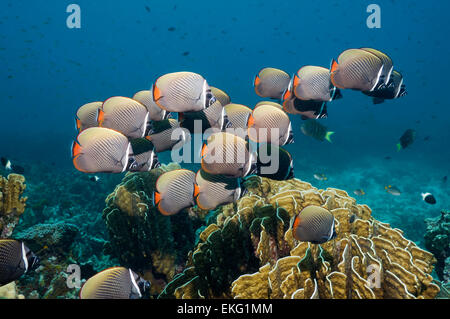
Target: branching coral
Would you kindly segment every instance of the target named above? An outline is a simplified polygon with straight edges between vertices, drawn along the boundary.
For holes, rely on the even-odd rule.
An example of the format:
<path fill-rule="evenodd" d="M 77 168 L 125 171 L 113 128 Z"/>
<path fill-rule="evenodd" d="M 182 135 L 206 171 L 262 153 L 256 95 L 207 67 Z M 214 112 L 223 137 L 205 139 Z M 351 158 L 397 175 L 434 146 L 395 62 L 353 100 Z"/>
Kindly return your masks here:
<path fill-rule="evenodd" d="M 336 189 L 319 190 L 300 180 L 276 181 L 253 176 L 244 184 L 250 192 L 236 203 L 221 207 L 215 223 L 206 228 L 199 237 L 207 240 L 201 240 L 188 263 L 188 268 L 168 285 L 161 297 L 195 298 L 210 297 L 259 298 L 434 298 L 439 291 L 439 287 L 432 283 L 431 273 L 435 260 L 432 254 L 419 248 L 412 242 L 403 237 L 402 231 L 374 219 L 368 206 L 359 204 L 344 191 Z M 337 237 L 333 240 L 320 245 L 297 241 L 293 237 L 290 225 L 298 211 L 310 205 L 326 207 L 335 216 Z M 247 259 L 239 259 L 249 248 L 255 253 Z M 229 271 L 229 261 L 236 258 L 232 264 L 240 271 Z M 227 241 L 226 249 L 221 250 L 214 247 L 223 247 Z M 233 242 L 237 237 L 240 245 Z M 255 263 L 253 257 L 257 258 L 259 262 Z M 252 247 L 248 247 L 249 238 Z"/>
<path fill-rule="evenodd" d="M 26 188 L 24 176 L 16 174 L 10 174 L 8 178 L 0 177 L 0 238 L 6 238 L 10 236 L 15 226 L 18 223 L 20 216 L 24 213 L 27 197 L 21 197 Z"/>

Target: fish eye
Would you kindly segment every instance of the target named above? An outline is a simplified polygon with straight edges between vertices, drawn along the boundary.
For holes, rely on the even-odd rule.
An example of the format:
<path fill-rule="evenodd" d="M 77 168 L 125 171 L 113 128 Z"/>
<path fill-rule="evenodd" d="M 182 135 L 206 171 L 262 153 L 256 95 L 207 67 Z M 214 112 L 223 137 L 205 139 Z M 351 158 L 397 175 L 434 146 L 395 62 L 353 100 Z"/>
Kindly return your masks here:
<path fill-rule="evenodd" d="M 207 106 L 210 106 L 216 102 L 216 98 L 213 94 L 209 93 L 207 95 Z"/>

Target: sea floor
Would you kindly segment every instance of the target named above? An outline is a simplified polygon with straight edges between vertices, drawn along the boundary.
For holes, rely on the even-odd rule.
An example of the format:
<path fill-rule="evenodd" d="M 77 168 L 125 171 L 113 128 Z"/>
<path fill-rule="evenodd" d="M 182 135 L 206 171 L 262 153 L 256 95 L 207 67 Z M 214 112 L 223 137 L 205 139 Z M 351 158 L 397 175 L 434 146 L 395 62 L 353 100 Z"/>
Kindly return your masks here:
<path fill-rule="evenodd" d="M 420 246 L 424 247 L 424 236 L 426 228 L 424 219 L 439 216 L 441 210 L 450 208 L 450 195 L 448 182 L 443 181 L 444 172 L 441 167 L 400 159 L 392 158 L 388 159 L 380 158 L 366 157 L 351 161 L 338 167 L 321 165 L 319 170 L 316 165 L 305 165 L 304 161 L 295 163 L 296 177 L 311 183 L 314 187 L 321 188 L 331 187 L 346 190 L 348 194 L 356 199 L 359 204 L 367 204 L 372 210 L 373 216 L 380 221 L 391 224 L 391 226 L 403 230 L 405 237 L 415 242 Z M 422 200 L 421 192 L 431 192 L 438 201 L 435 205 L 428 204 Z M 393 185 L 402 191 L 400 196 L 395 196 L 387 192 L 385 186 Z M 314 178 L 314 173 L 325 174 L 328 180 L 320 181 Z M 358 196 L 353 192 L 357 189 L 364 189 L 365 195 Z"/>

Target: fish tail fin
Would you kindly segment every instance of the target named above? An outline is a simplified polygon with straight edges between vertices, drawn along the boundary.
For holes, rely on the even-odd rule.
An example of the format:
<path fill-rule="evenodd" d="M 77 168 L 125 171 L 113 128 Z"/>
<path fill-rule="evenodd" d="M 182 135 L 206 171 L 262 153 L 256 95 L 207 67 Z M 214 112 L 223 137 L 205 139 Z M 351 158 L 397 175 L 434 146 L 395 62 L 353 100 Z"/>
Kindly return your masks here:
<path fill-rule="evenodd" d="M 396 144 L 397 148 L 397 151 L 400 151 L 402 148 L 401 144 L 399 143 Z"/>
<path fill-rule="evenodd" d="M 329 130 L 326 134 L 325 139 L 331 143 L 332 143 L 331 139 L 331 135 L 335 133 L 336 132 L 330 131 Z"/>

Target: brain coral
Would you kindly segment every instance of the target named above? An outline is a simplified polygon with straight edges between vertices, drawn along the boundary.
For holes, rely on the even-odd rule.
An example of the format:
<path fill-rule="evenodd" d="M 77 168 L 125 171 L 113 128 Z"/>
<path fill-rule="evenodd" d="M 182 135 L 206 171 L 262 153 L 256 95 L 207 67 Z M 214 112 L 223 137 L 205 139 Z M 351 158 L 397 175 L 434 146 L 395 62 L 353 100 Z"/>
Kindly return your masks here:
<path fill-rule="evenodd" d="M 193 221 L 189 216 L 187 210 L 173 216 L 162 216 L 152 204 L 152 195 L 157 179 L 163 172 L 179 168 L 178 164 L 171 164 L 147 172 L 127 174 L 123 180 L 116 188 L 114 192 L 107 197 L 106 202 L 107 206 L 102 213 L 110 236 L 110 241 L 105 248 L 107 253 L 119 259 L 122 266 L 129 267 L 143 274 L 146 279 L 152 282 L 153 293 L 159 293 L 167 281 L 172 279 L 182 266 L 189 251 L 194 244 L 195 232 Z"/>
<path fill-rule="evenodd" d="M 15 226 L 18 222 L 20 217 L 25 210 L 26 197 L 21 197 L 26 187 L 24 176 L 16 174 L 10 174 L 8 178 L 0 177 L 0 238 L 6 238 L 10 236 Z"/>
<path fill-rule="evenodd" d="M 432 282 L 431 273 L 435 259 L 432 254 L 421 249 L 403 236 L 402 231 L 374 219 L 368 206 L 359 204 L 344 191 L 331 188 L 320 190 L 300 180 L 276 181 L 258 177 L 250 177 L 245 184 L 249 192 L 236 203 L 221 207 L 217 213 L 216 223 L 210 225 L 200 235 L 201 240 L 188 261 L 186 270 L 169 283 L 161 297 L 201 298 L 206 297 L 265 298 L 433 298 L 439 293 L 439 287 Z M 293 238 L 290 226 L 294 217 L 300 210 L 309 205 L 326 207 L 335 216 L 337 236 L 334 240 L 318 245 L 298 241 Z M 229 231 L 239 236 L 240 246 L 234 243 Z M 234 260 L 235 270 L 229 271 L 229 260 Z M 243 250 L 252 250 L 253 256 L 246 256 Z M 223 252 L 214 246 L 222 247 Z M 253 257 L 259 259 L 256 264 Z"/>

